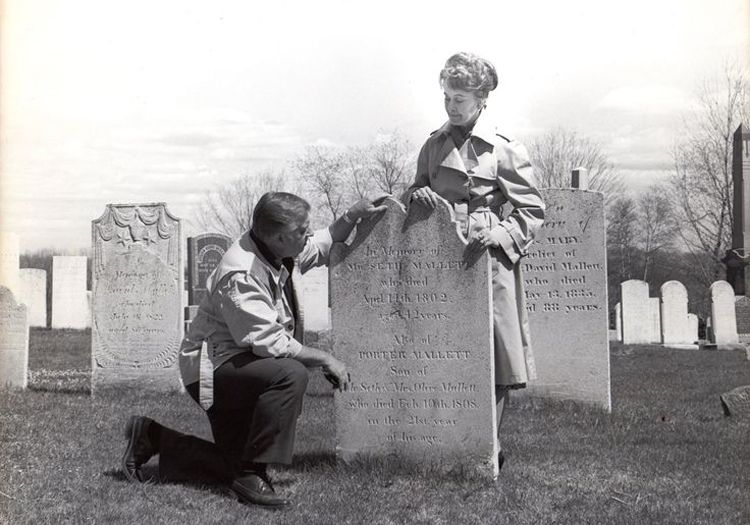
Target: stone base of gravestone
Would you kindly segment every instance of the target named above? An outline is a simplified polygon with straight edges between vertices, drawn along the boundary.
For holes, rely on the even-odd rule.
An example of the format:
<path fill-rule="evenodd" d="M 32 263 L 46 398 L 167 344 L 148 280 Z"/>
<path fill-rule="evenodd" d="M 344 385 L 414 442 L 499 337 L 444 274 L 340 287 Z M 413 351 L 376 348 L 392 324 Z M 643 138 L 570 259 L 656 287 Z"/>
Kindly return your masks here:
<path fill-rule="evenodd" d="M 696 350 L 700 349 L 700 345 L 698 344 L 675 343 L 667 344 L 660 345 L 666 348 L 671 348 L 685 350 Z"/>
<path fill-rule="evenodd" d="M 745 418 L 750 418 L 750 385 L 738 387 L 720 396 L 722 407 L 726 416 L 740 417 Z"/>
<path fill-rule="evenodd" d="M 8 287 L 0 286 L 0 335 L 0 384 L 0 388 L 26 388 L 28 383 L 28 361 L 29 333 L 26 306 L 17 302 Z"/>
<path fill-rule="evenodd" d="M 498 474 L 495 412 L 490 265 L 488 255 L 471 256 L 452 216 L 452 209 L 442 200 L 434 211 L 414 205 L 407 214 L 399 202 L 387 198 L 387 213 L 360 224 L 352 245 L 336 244 L 332 250 L 329 279 L 331 292 L 333 347 L 335 354 L 345 360 L 352 379 L 350 390 L 335 394 L 337 456 L 345 460 L 388 456 L 406 464 L 425 465 L 447 471 L 457 469 L 493 479 Z"/>

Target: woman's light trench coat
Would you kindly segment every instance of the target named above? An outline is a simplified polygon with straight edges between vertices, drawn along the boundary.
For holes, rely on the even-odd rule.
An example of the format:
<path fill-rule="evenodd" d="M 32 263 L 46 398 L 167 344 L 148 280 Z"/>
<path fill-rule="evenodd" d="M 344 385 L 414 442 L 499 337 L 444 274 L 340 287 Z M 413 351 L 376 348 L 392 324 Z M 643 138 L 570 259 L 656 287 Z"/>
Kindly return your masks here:
<path fill-rule="evenodd" d="M 448 121 L 427 139 L 419 154 L 415 181 L 402 197 L 408 206 L 413 191 L 426 185 L 453 205 L 456 216 L 467 235 L 484 228 L 489 228 L 494 239 L 499 241 L 499 247 L 490 249 L 492 264 L 494 334 L 496 383 L 510 388 L 524 387 L 527 381 L 537 378 L 529 337 L 529 328 L 519 259 L 528 253 L 528 249 L 544 220 L 544 204 L 538 190 L 526 149 L 519 143 L 505 138 L 483 124 L 480 117 L 467 142 L 456 146 L 450 132 L 450 125 Z M 503 209 L 511 209 L 503 218 Z"/>

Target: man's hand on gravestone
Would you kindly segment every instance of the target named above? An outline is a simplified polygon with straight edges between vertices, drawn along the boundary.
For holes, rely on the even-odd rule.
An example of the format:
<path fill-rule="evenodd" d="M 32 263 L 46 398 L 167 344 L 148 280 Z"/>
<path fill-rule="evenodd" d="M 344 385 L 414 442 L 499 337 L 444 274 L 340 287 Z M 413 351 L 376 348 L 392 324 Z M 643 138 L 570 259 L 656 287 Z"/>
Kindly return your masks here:
<path fill-rule="evenodd" d="M 438 203 L 438 195 L 429 187 L 425 186 L 417 189 L 413 192 L 411 196 L 411 200 L 423 206 L 427 207 L 431 209 L 435 209 Z"/>
<path fill-rule="evenodd" d="M 348 209 L 345 215 L 347 215 L 350 220 L 356 222 L 361 219 L 366 219 L 383 212 L 388 208 L 385 204 L 381 204 L 383 199 L 372 200 L 367 198 L 363 198 L 358 201 Z"/>
<path fill-rule="evenodd" d="M 346 369 L 345 364 L 339 360 L 331 356 L 330 361 L 323 366 L 324 377 L 333 385 L 333 387 L 341 391 L 348 390 L 348 386 L 350 382 L 350 376 Z"/>

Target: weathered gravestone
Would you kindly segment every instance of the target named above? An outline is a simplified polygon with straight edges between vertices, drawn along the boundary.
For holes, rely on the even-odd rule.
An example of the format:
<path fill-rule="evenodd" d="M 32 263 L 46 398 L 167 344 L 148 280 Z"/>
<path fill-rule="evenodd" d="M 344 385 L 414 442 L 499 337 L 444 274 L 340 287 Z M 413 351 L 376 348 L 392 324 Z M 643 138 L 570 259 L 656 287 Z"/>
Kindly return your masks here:
<path fill-rule="evenodd" d="M 18 295 L 19 291 L 19 275 L 20 247 L 19 238 L 15 233 L 0 231 L 0 286 L 4 286 L 11 290 L 14 294 Z"/>
<path fill-rule="evenodd" d="M 489 257 L 469 257 L 448 205 L 441 201 L 434 212 L 414 205 L 407 216 L 400 203 L 387 198 L 387 214 L 360 224 L 352 245 L 335 244 L 331 253 L 330 280 L 334 352 L 346 362 L 352 378 L 351 389 L 335 396 L 337 452 L 343 460 L 361 455 L 395 455 L 406 462 L 427 463 L 446 468 L 461 466 L 491 478 L 498 474 L 494 393 L 494 364 L 492 348 L 491 289 Z"/>
<path fill-rule="evenodd" d="M 229 247 L 232 243 L 232 239 L 225 235 L 214 233 L 205 233 L 194 237 L 189 237 L 187 241 L 188 267 L 188 305 L 199 305 L 208 292 L 206 288 L 206 280 L 219 263 Z"/>
<path fill-rule="evenodd" d="M 86 283 L 87 257 L 83 256 L 54 256 L 52 274 L 52 315 L 51 328 L 66 328 L 83 329 L 90 326 L 90 312 L 87 294 Z"/>
<path fill-rule="evenodd" d="M 712 343 L 719 344 L 739 343 L 737 328 L 735 313 L 735 297 L 733 288 L 727 281 L 716 281 L 710 286 L 711 298 L 711 312 L 712 330 L 713 338 Z"/>
<path fill-rule="evenodd" d="M 611 411 L 605 228 L 603 194 L 596 192 L 571 189 L 548 189 L 541 192 L 546 204 L 545 222 L 535 242 L 520 263 L 523 275 L 532 346 L 535 358 L 538 379 L 529 383 L 527 390 L 529 394 L 586 402 Z"/>
<path fill-rule="evenodd" d="M 644 281 L 632 279 L 621 283 L 621 300 L 623 335 L 623 343 L 628 344 L 645 344 L 650 343 L 652 327 L 650 319 L 649 294 L 648 284 Z"/>
<path fill-rule="evenodd" d="M 684 285 L 678 281 L 673 280 L 663 283 L 660 289 L 661 301 L 661 340 L 662 344 L 667 345 L 675 344 L 679 345 L 692 344 L 693 342 L 688 326 L 688 292 Z"/>
<path fill-rule="evenodd" d="M 30 327 L 46 327 L 47 323 L 47 289 L 46 285 L 47 273 L 45 270 L 33 268 L 22 268 L 19 275 L 20 283 L 19 301 L 27 306 L 27 310 L 28 322 Z"/>
<path fill-rule="evenodd" d="M 750 297 L 746 296 L 738 296 L 735 301 L 735 306 L 737 329 L 739 340 L 744 343 L 750 343 Z"/>
<path fill-rule="evenodd" d="M 650 343 L 661 343 L 661 316 L 660 299 L 655 297 L 648 297 L 648 319 L 649 331 L 648 338 Z"/>
<path fill-rule="evenodd" d="M 92 277 L 94 317 L 92 331 L 92 389 L 113 385 L 125 384 L 134 388 L 146 387 L 162 390 L 180 389 L 177 357 L 182 335 L 182 295 L 183 271 L 181 253 L 181 232 L 180 221 L 169 213 L 164 203 L 151 204 L 109 204 L 101 218 L 92 221 L 93 268 Z"/>
<path fill-rule="evenodd" d="M 9 388 L 26 388 L 28 381 L 28 326 L 25 305 L 17 303 L 10 289 L 4 286 L 0 286 L 0 341 L 0 387 Z"/>

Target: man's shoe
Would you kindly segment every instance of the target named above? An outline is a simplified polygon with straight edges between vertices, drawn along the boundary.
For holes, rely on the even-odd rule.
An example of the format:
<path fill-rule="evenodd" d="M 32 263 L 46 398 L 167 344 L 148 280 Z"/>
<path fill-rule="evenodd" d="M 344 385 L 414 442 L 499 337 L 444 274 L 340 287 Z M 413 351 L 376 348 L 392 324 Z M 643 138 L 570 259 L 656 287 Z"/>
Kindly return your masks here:
<path fill-rule="evenodd" d="M 148 431 L 150 426 L 158 424 L 151 419 L 139 416 L 131 416 L 127 424 L 125 431 L 125 436 L 128 441 L 127 447 L 122 459 L 122 469 L 127 479 L 132 482 L 144 482 L 140 467 L 144 464 L 154 455 L 158 453 L 158 448 L 150 441 Z"/>
<path fill-rule="evenodd" d="M 282 507 L 290 504 L 288 500 L 277 495 L 269 481 L 256 474 L 249 474 L 234 480 L 230 489 L 241 503 L 250 503 L 270 507 Z"/>

